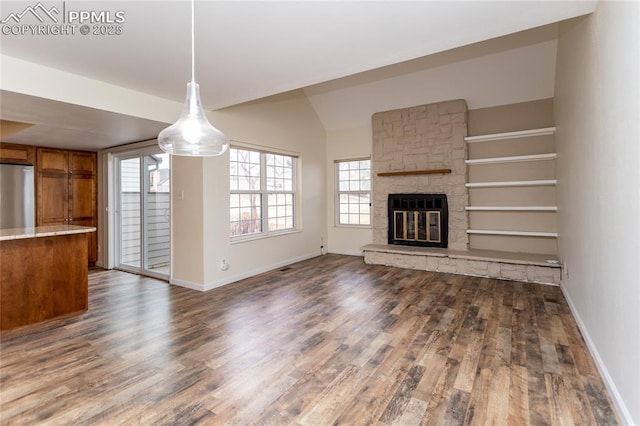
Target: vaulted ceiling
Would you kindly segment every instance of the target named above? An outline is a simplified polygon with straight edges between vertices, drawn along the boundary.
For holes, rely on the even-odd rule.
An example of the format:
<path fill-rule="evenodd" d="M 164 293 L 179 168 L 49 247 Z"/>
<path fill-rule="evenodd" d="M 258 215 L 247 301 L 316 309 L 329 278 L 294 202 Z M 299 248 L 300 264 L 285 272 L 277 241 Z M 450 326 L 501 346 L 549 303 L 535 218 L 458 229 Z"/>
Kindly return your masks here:
<path fill-rule="evenodd" d="M 217 109 L 296 89 L 303 89 L 328 130 L 364 125 L 373 112 L 455 97 L 465 98 L 471 107 L 493 106 L 486 103 L 507 103 L 553 95 L 555 48 L 555 22 L 592 12 L 596 6 L 594 1 L 325 1 L 254 2 L 250 1 L 197 1 L 196 6 L 196 76 L 206 108 Z M 118 10 L 124 12 L 120 35 L 2 35 L 1 55 L 15 58 L 182 103 L 190 73 L 190 3 L 183 1 L 147 1 L 127 2 L 105 1 L 77 2 L 42 2 L 46 8 L 57 7 L 59 19 L 68 19 L 70 10 L 105 11 L 113 17 Z M 92 136 L 91 150 L 154 136 L 165 124 L 146 119 L 70 105 L 53 106 L 48 100 L 4 91 L 0 113 L 2 119 L 31 122 L 38 124 L 6 139 L 15 142 L 35 141 L 47 136 L 54 141 L 57 134 L 68 141 Z M 2 2 L 1 18 L 24 11 L 33 2 Z M 119 132 L 109 133 L 115 120 L 123 120 Z M 60 117 L 65 117 L 63 128 L 56 132 Z M 0 76 L 0 89 L 5 89 Z M 23 20 L 36 18 L 25 15 Z"/>

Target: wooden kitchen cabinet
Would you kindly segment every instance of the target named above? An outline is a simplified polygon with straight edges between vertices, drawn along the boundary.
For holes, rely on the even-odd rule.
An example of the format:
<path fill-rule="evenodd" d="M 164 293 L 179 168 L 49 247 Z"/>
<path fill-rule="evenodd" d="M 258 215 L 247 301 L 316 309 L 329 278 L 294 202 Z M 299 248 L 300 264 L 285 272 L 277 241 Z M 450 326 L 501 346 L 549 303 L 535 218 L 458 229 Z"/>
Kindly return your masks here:
<path fill-rule="evenodd" d="M 43 321 L 65 315 L 75 314 L 88 310 L 88 266 L 84 258 L 87 254 L 87 237 L 96 232 L 63 234 L 58 235 L 41 237 L 36 234 L 30 237 L 19 236 L 15 239 L 0 241 L 0 257 L 3 261 L 3 266 L 0 270 L 0 330 L 8 330 L 18 327 Z"/>
<path fill-rule="evenodd" d="M 96 169 L 97 165 L 96 154 L 92 152 L 70 151 L 69 154 L 69 169 L 72 174 L 84 174 L 91 175 L 95 176 L 97 171 Z"/>
<path fill-rule="evenodd" d="M 35 146 L 8 143 L 0 143 L 0 162 L 5 163 L 19 164 L 30 165 L 34 165 L 36 155 L 35 154 Z"/>
<path fill-rule="evenodd" d="M 42 226 L 51 225 L 68 224 L 69 198 L 69 188 L 68 175 L 65 173 L 38 172 L 36 180 L 37 195 L 36 210 L 36 226 Z"/>
<path fill-rule="evenodd" d="M 69 152 L 55 149 L 37 148 L 37 168 L 38 172 L 57 173 L 61 173 L 66 175 L 69 171 Z"/>
<path fill-rule="evenodd" d="M 36 163 L 37 177 L 36 181 L 37 205 L 36 226 L 57 225 L 61 224 L 97 227 L 97 156 L 94 152 L 72 151 L 44 148 L 36 148 L 37 159 Z M 90 233 L 88 240 L 88 262 L 93 265 L 97 259 L 97 240 L 96 233 Z"/>

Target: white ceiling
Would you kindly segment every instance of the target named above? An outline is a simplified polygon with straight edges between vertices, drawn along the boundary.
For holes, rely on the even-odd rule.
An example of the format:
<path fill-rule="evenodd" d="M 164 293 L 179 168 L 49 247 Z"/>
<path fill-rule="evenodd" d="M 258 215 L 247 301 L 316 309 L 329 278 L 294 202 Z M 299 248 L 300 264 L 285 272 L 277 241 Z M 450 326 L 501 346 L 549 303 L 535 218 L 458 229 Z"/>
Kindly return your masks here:
<path fill-rule="evenodd" d="M 0 91 L 2 102 L 2 118 L 11 121 L 31 123 L 35 125 L 3 139 L 4 142 L 31 144 L 46 147 L 55 147 L 67 149 L 90 149 L 95 150 L 154 138 L 168 124 L 110 112 L 11 92 Z"/>
<path fill-rule="evenodd" d="M 457 87 L 471 105 L 482 97 L 477 85 L 462 71 L 477 68 L 481 75 L 494 80 L 504 80 L 505 76 L 492 75 L 491 64 L 525 62 L 510 68 L 510 76 L 526 72 L 533 75 L 543 91 L 548 89 L 549 57 L 555 58 L 555 45 L 549 32 L 534 32 L 515 41 L 499 41 L 428 57 L 434 54 L 592 12 L 596 4 L 592 1 L 289 1 L 284 2 L 198 1 L 196 5 L 196 74 L 205 108 L 217 109 L 303 87 L 327 129 L 351 126 L 362 121 L 362 117 L 344 118 L 337 106 L 345 107 L 344 98 L 352 99 L 349 110 L 356 109 L 369 119 L 370 111 L 365 107 L 375 107 L 379 111 L 423 102 L 425 93 L 451 97 L 445 86 Z M 181 102 L 190 76 L 189 3 L 184 1 L 91 2 L 67 1 L 64 5 L 68 10 L 125 11 L 122 35 L 104 36 L 2 36 L 1 53 L 10 56 L 157 96 Z M 135 141 L 141 136 L 153 137 L 159 124 L 147 120 L 122 132 L 111 140 L 107 137 L 88 148 L 98 149 L 121 140 Z M 32 3 L 28 1 L 13 2 L 3 1 L 0 14 L 3 19 L 11 12 L 19 12 Z M 24 115 L 25 111 L 14 111 L 4 92 L 0 118 L 20 121 L 14 115 Z M 80 128 L 96 124 L 94 120 L 77 120 L 68 114 L 66 130 L 76 128 L 76 139 L 81 140 Z M 441 78 L 462 78 L 466 85 L 454 83 L 433 83 Z M 56 134 L 54 129 L 41 129 L 40 136 Z M 59 5 L 62 10 L 62 2 L 43 1 L 44 6 Z M 12 141 L 20 142 L 25 135 L 15 134 Z M 506 83 L 516 86 L 518 78 L 512 77 Z M 22 102 L 23 106 L 38 99 L 31 97 Z M 36 125 L 31 131 L 34 138 L 39 131 Z M 68 134 L 63 137 L 70 141 L 75 136 Z M 415 91 L 416 84 L 424 90 Z"/>
<path fill-rule="evenodd" d="M 413 60 L 306 87 L 304 90 L 326 129 L 333 130 L 369 125 L 373 114 L 378 112 L 454 99 L 465 99 L 469 109 L 481 108 L 552 97 L 554 93 L 556 48 L 557 44 L 557 23 L 438 53 Z"/>

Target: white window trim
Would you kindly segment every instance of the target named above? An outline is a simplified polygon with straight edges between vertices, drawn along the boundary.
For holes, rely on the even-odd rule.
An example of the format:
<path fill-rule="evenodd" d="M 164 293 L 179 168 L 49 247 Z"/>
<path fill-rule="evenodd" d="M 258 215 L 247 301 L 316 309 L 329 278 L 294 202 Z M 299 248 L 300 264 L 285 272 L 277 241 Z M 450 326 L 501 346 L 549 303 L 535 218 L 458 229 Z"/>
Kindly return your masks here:
<path fill-rule="evenodd" d="M 357 157 L 350 157 L 338 158 L 334 160 L 334 228 L 347 228 L 368 229 L 372 229 L 373 210 L 372 208 L 373 180 L 371 177 L 371 189 L 368 191 L 339 191 L 339 175 L 338 164 L 344 162 L 360 161 L 367 160 L 371 161 L 371 156 L 359 156 Z M 359 193 L 369 192 L 370 196 L 370 216 L 371 220 L 369 225 L 353 224 L 341 224 L 339 218 L 339 207 L 340 209 L 339 197 L 341 193 L 350 193 L 348 192 Z"/>
<path fill-rule="evenodd" d="M 249 150 L 260 153 L 260 187 L 264 188 L 259 191 L 243 190 L 230 190 L 228 195 L 245 193 L 250 194 L 259 192 L 262 196 L 261 203 L 262 231 L 258 233 L 230 236 L 230 243 L 235 244 L 302 232 L 301 219 L 301 208 L 299 189 L 299 183 L 301 172 L 300 168 L 301 158 L 299 153 L 232 140 L 230 146 L 231 149 Z M 292 191 L 268 191 L 266 184 L 266 155 L 262 154 L 283 155 L 293 157 L 293 163 L 292 167 L 293 175 Z M 277 194 L 279 193 L 288 194 L 293 193 L 293 228 L 268 231 L 268 204 L 267 199 L 269 194 Z"/>

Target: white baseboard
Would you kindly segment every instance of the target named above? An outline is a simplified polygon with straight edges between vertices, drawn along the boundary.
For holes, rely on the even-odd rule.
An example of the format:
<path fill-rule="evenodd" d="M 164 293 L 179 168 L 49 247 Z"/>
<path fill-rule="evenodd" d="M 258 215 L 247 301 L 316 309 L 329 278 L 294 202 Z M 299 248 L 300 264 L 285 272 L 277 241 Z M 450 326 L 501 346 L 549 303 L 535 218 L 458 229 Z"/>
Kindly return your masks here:
<path fill-rule="evenodd" d="M 205 283 L 203 289 L 200 291 L 206 291 L 229 284 L 266 272 L 315 257 L 321 256 L 321 252 L 317 251 L 305 255 L 279 262 L 235 275 L 223 279 Z"/>
<path fill-rule="evenodd" d="M 170 279 L 170 284 L 179 286 L 194 290 L 201 291 L 205 291 L 205 285 L 201 283 L 196 283 L 183 280 L 174 279 Z"/>
<path fill-rule="evenodd" d="M 350 250 L 330 249 L 329 248 L 328 253 L 346 255 L 363 257 L 365 253 L 361 250 Z"/>
<path fill-rule="evenodd" d="M 199 291 L 206 291 L 226 285 L 266 272 L 321 255 L 320 251 L 314 252 L 298 257 L 262 267 L 251 271 L 231 276 L 227 278 L 206 283 L 196 283 L 188 281 L 175 279 L 170 279 L 170 284 L 179 286 Z"/>
<path fill-rule="evenodd" d="M 100 267 L 104 269 L 104 265 L 103 261 L 99 260 L 95 262 L 95 266 Z"/>
<path fill-rule="evenodd" d="M 562 292 L 567 302 L 586 343 L 588 349 L 594 359 L 597 368 L 603 379 L 605 385 L 624 424 L 629 425 L 634 425 L 633 420 L 606 367 L 603 361 L 580 316 L 564 286 L 561 287 Z"/>

